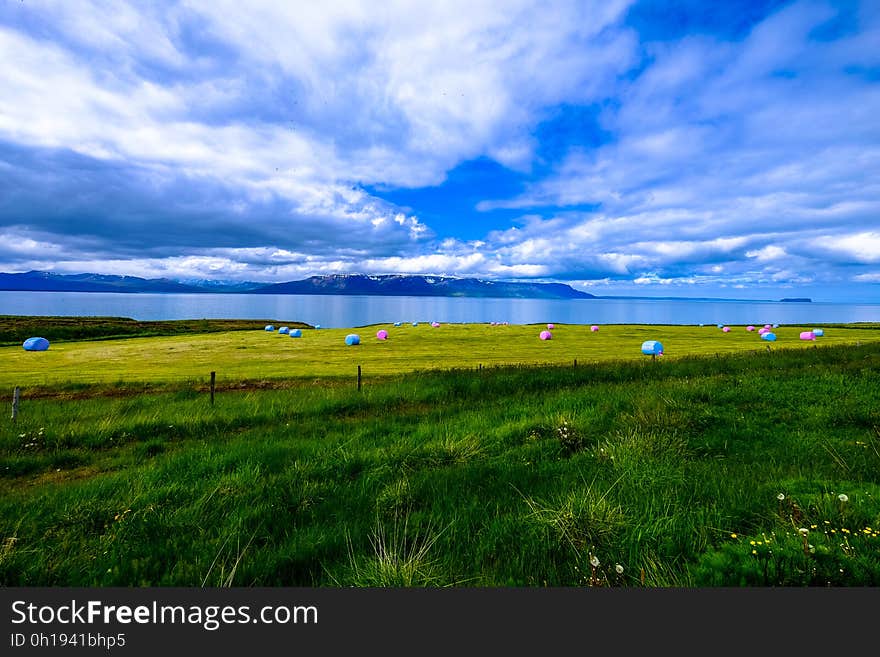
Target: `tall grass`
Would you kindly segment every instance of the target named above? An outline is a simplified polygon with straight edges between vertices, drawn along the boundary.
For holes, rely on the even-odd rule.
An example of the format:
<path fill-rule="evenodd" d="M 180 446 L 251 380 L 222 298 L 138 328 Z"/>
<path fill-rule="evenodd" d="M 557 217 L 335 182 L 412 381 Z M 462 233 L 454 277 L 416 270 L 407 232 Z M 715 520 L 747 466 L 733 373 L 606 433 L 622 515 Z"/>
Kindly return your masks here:
<path fill-rule="evenodd" d="M 301 382 L 295 388 L 225 388 L 211 405 L 205 392 L 182 387 L 147 393 L 103 395 L 107 387 L 83 388 L 81 394 L 24 398 L 17 422 L 0 421 L 0 581 L 3 585 L 166 586 L 812 586 L 880 585 L 880 342 L 856 345 L 641 361 L 426 371 L 368 379 L 360 392 L 352 385 Z"/>

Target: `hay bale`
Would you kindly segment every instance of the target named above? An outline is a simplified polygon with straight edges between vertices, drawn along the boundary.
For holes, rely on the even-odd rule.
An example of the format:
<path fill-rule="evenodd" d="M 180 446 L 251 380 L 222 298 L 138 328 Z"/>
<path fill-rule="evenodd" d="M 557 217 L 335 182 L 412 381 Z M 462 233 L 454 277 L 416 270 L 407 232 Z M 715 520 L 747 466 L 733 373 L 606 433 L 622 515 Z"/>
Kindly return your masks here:
<path fill-rule="evenodd" d="M 659 341 L 653 340 L 643 341 L 641 348 L 642 353 L 646 355 L 650 355 L 654 356 L 663 354 L 663 345 Z"/>
<path fill-rule="evenodd" d="M 25 340 L 22 345 L 25 350 L 30 351 L 46 351 L 49 347 L 50 343 L 46 338 L 40 337 L 32 337 Z"/>

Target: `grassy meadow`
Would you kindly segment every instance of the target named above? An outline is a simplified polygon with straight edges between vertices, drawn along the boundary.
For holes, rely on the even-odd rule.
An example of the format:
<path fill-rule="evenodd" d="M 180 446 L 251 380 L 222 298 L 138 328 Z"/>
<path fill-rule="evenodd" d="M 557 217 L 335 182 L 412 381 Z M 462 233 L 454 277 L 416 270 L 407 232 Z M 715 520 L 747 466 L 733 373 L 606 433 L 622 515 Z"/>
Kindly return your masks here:
<path fill-rule="evenodd" d="M 0 347 L 0 389 L 22 388 L 18 418 L 0 420 L 0 585 L 12 586 L 878 586 L 880 577 L 880 326 L 829 327 L 815 345 L 797 340 L 801 327 L 779 327 L 772 348 L 742 327 L 624 326 L 557 326 L 550 342 L 537 339 L 541 326 L 409 325 L 307 330 L 297 339 L 253 329 L 106 340 L 57 340 L 45 353 L 24 352 L 20 346 Z M 638 353 L 646 338 L 663 341 L 666 355 L 654 361 Z M 218 391 L 212 405 L 205 384 L 210 370 L 217 370 Z M 349 332 L 360 333 L 363 344 L 347 348 L 342 339 Z M 363 388 L 356 390 L 356 365 L 364 366 Z M 379 327 L 389 330 L 388 342 L 374 339 Z"/>
<path fill-rule="evenodd" d="M 639 347 L 646 340 L 660 340 L 664 346 L 664 361 L 685 357 L 785 349 L 797 349 L 880 340 L 880 332 L 874 326 L 829 328 L 817 342 L 801 341 L 798 334 L 811 327 L 783 326 L 774 330 L 779 340 L 770 344 L 739 325 L 726 334 L 714 326 L 604 325 L 596 332 L 583 325 L 555 325 L 552 340 L 542 341 L 538 336 L 544 325 L 445 324 L 435 327 L 422 322 L 417 326 L 379 325 L 349 329 L 303 329 L 300 339 L 260 329 L 175 334 L 156 337 L 53 342 L 47 352 L 26 352 L 20 343 L 0 348 L 0 390 L 13 387 L 44 388 L 82 384 L 139 384 L 153 386 L 203 382 L 216 370 L 218 386 L 237 385 L 242 381 L 269 381 L 353 379 L 360 364 L 364 378 L 435 369 L 471 368 L 513 365 L 585 364 L 620 360 L 645 361 Z M 361 336 L 361 344 L 347 347 L 343 339 L 351 332 Z M 388 331 L 388 340 L 375 339 L 380 328 Z"/>

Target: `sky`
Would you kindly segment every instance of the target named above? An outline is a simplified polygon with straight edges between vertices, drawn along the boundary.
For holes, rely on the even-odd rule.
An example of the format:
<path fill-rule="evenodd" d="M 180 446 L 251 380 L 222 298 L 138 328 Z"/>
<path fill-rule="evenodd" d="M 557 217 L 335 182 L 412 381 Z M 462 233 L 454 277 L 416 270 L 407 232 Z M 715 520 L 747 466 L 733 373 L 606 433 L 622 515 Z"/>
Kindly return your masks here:
<path fill-rule="evenodd" d="M 270 0 L 196 0 L 143 2 L 0 0 L 0 271 L 90 272 L 159 278 L 278 282 L 336 273 L 444 275 L 488 279 L 564 282 L 592 294 L 773 299 L 806 296 L 816 301 L 880 302 L 880 3 L 763 0 L 635 2 L 630 0 L 382 2 L 281 3 Z"/>

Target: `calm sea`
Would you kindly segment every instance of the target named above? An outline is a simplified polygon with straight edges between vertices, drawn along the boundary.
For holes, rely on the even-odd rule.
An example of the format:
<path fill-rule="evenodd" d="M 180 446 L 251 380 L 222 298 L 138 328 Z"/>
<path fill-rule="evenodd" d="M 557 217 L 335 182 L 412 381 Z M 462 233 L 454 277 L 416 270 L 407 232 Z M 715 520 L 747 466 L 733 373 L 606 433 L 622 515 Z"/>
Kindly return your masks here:
<path fill-rule="evenodd" d="M 776 302 L 638 299 L 593 299 L 565 300 L 303 295 L 194 294 L 152 294 L 0 291 L 0 315 L 116 316 L 144 320 L 219 318 L 273 320 L 283 322 L 300 321 L 329 328 L 344 328 L 400 321 L 455 323 L 476 322 L 505 322 L 523 324 L 552 322 L 582 324 L 759 324 L 772 323 L 787 324 L 880 322 L 880 304 L 815 303 L 786 303 Z"/>

